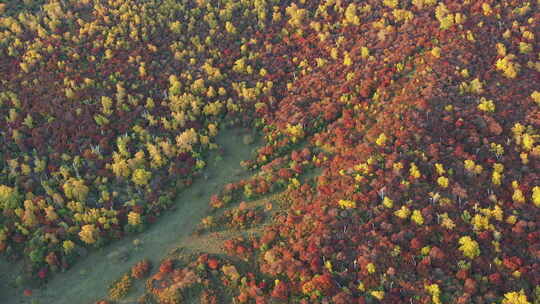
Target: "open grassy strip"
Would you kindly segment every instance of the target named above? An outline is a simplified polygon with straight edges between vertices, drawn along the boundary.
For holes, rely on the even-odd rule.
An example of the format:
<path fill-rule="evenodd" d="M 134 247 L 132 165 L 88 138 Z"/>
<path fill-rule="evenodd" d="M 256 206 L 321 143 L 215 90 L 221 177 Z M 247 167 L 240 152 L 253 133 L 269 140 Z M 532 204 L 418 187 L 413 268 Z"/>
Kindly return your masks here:
<path fill-rule="evenodd" d="M 180 192 L 175 209 L 170 211 L 142 233 L 138 233 L 115 242 L 103 248 L 91 251 L 68 271 L 52 278 L 43 289 L 35 289 L 33 297 L 27 297 L 27 301 L 36 300 L 40 303 L 90 303 L 103 297 L 103 293 L 113 281 L 117 279 L 120 274 L 126 273 L 134 263 L 147 257 L 154 265 L 159 265 L 160 260 L 173 248 L 180 245 L 182 240 L 190 235 L 200 220 L 211 209 L 207 203 L 214 190 L 231 181 L 244 171 L 240 165 L 241 161 L 250 157 L 254 146 L 242 144 L 239 129 L 221 131 L 216 140 L 223 150 L 221 155 L 216 152 L 210 154 L 208 167 L 203 170 L 204 175 L 194 181 L 192 186 Z M 14 303 L 23 298 L 22 289 L 10 289 L 17 273 L 14 272 L 4 284 L 9 283 L 9 286 L 4 286 L 1 293 L 4 303 Z M 216 156 L 222 159 L 216 161 Z"/>

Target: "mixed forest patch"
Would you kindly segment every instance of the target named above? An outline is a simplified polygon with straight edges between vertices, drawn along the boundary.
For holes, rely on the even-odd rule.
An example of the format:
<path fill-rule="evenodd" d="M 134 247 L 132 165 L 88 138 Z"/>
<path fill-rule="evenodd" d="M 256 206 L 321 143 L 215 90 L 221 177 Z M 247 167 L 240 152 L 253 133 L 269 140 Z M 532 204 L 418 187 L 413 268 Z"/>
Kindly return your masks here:
<path fill-rule="evenodd" d="M 46 280 L 51 272 L 67 269 L 76 259 L 77 248 L 102 246 L 110 241 L 144 229 L 172 206 L 178 193 L 204 172 L 209 151 L 221 148 L 213 141 L 219 130 L 239 124 L 257 130 L 266 140 L 255 156 L 242 162 L 254 175 L 224 186 L 208 202 L 216 212 L 242 200 L 241 207 L 204 218 L 198 233 L 211 233 L 219 225 L 241 230 L 260 225 L 271 206 L 247 208 L 251 201 L 283 190 L 286 202 L 259 234 L 225 241 L 226 257 L 201 256 L 185 262 L 165 261 L 148 282 L 149 301 L 180 304 L 182 291 L 196 286 L 226 285 L 226 301 L 241 303 L 297 302 L 302 303 L 540 303 L 540 50 L 536 41 L 540 32 L 540 1 L 448 0 L 283 1 L 271 0 L 124 1 L 119 0 L 47 1 L 37 10 L 0 6 L 7 14 L 0 19 L 0 84 L 0 251 L 11 260 L 23 257 L 37 280 Z M 316 167 L 322 172 L 314 179 L 302 179 L 305 172 Z M 206 303 L 217 301 L 219 295 L 204 293 Z"/>

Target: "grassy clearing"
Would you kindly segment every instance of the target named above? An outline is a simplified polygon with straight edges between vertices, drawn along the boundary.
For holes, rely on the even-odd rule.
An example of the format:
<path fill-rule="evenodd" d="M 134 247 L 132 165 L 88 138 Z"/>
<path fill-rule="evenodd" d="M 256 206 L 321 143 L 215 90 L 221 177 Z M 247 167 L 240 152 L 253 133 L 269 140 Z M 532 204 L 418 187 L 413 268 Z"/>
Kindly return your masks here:
<path fill-rule="evenodd" d="M 211 194 L 218 188 L 242 175 L 247 173 L 240 165 L 240 161 L 249 158 L 254 145 L 245 145 L 242 140 L 241 129 L 225 130 L 218 136 L 217 141 L 225 153 L 219 158 L 217 152 L 210 156 L 211 161 L 201 178 L 197 180 L 179 196 L 176 209 L 164 215 L 157 222 L 144 232 L 115 242 L 109 246 L 89 253 L 87 257 L 76 264 L 67 272 L 53 277 L 42 290 L 36 290 L 31 297 L 23 297 L 21 289 L 15 289 L 10 286 L 16 277 L 21 265 L 9 265 L 4 261 L 0 266 L 2 276 L 2 286 L 0 290 L 0 303 L 55 303 L 59 304 L 86 303 L 91 303 L 103 297 L 108 285 L 113 281 L 117 279 L 119 274 L 126 273 L 135 262 L 147 257 L 155 266 L 169 252 L 173 249 L 184 244 L 184 240 L 189 240 L 189 236 L 200 220 L 209 210 L 208 202 Z M 133 240 L 140 240 L 140 245 L 135 246 Z M 140 283 L 134 287 L 143 288 Z"/>

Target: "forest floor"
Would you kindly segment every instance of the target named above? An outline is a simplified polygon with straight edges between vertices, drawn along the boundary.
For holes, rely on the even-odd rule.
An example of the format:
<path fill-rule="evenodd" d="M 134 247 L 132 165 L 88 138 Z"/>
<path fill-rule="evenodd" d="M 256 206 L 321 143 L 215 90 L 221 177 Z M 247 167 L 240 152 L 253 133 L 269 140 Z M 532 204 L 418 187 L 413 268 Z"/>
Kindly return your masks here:
<path fill-rule="evenodd" d="M 12 264 L 5 261 L 0 261 L 0 303 L 11 304 L 27 303 L 38 304 L 52 303 L 56 304 L 91 303 L 106 297 L 108 286 L 129 270 L 137 262 L 146 258 L 156 267 L 162 259 L 179 248 L 190 251 L 203 251 L 217 254 L 222 253 L 221 244 L 226 238 L 231 236 L 232 231 L 223 231 L 198 237 L 192 235 L 201 219 L 210 212 L 209 197 L 226 184 L 250 174 L 240 166 L 240 162 L 249 158 L 256 144 L 244 144 L 243 135 L 247 134 L 245 130 L 239 129 L 221 131 L 216 140 L 224 152 L 220 159 L 215 151 L 210 155 L 207 167 L 201 174 L 207 178 L 197 178 L 191 186 L 180 193 L 174 208 L 162 216 L 144 232 L 126 237 L 97 250 L 90 251 L 86 257 L 82 258 L 67 272 L 56 274 L 40 289 L 32 290 L 32 296 L 24 296 L 22 288 L 13 288 L 14 282 L 22 267 L 21 263 Z M 136 303 L 136 296 L 144 293 L 144 280 L 138 280 L 127 298 L 119 303 Z M 136 240 L 141 244 L 135 245 Z"/>

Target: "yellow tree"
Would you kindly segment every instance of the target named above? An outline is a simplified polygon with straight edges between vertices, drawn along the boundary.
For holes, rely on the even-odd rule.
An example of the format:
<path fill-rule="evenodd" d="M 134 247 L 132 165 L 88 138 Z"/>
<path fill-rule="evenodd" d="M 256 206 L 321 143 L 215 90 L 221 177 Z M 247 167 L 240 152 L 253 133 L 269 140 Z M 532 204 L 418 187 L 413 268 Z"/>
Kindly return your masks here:
<path fill-rule="evenodd" d="M 192 128 L 185 131 L 176 137 L 177 148 L 178 147 L 179 148 L 179 152 L 185 152 L 190 151 L 192 150 L 192 146 L 198 142 L 198 137 L 196 131 Z"/>
<path fill-rule="evenodd" d="M 92 224 L 89 224 L 82 226 L 80 233 L 79 231 L 79 236 L 81 240 L 87 244 L 92 244 L 96 242 L 97 240 L 97 228 Z"/>
<path fill-rule="evenodd" d="M 2 185 L 0 185 L 0 209 L 15 209 L 17 206 L 20 199 L 19 195 L 16 189 L 8 186 Z"/>
<path fill-rule="evenodd" d="M 141 224 L 141 222 L 142 222 L 140 213 L 134 212 L 135 211 L 130 211 L 128 215 L 128 224 L 132 226 L 137 226 Z"/>
<path fill-rule="evenodd" d="M 126 160 L 122 158 L 119 154 L 115 152 L 113 156 L 113 163 L 108 166 L 112 170 L 116 177 L 129 177 L 130 173 L 130 169 Z"/>
<path fill-rule="evenodd" d="M 69 178 L 63 185 L 62 187 L 67 198 L 70 199 L 74 199 L 78 201 L 83 202 L 86 200 L 87 195 L 89 191 L 89 188 L 84 184 L 84 180 L 80 179 L 73 178 Z"/>
<path fill-rule="evenodd" d="M 149 172 L 144 169 L 135 169 L 132 176 L 132 181 L 137 185 L 142 186 L 147 184 L 151 177 L 151 172 Z"/>
<path fill-rule="evenodd" d="M 31 209 L 25 209 L 22 219 L 23 225 L 30 228 L 35 226 L 38 222 L 33 210 Z"/>
<path fill-rule="evenodd" d="M 45 208 L 45 211 L 47 220 L 52 222 L 58 219 L 58 215 L 57 215 L 53 206 L 49 206 Z"/>
<path fill-rule="evenodd" d="M 345 20 L 344 20 L 346 24 L 357 25 L 361 24 L 360 23 L 360 18 L 357 16 L 356 11 L 357 9 L 356 4 L 352 3 L 346 8 L 345 13 Z"/>
<path fill-rule="evenodd" d="M 151 160 L 151 167 L 154 168 L 158 168 L 164 165 L 165 161 L 160 151 L 158 146 L 147 142 L 146 146 Z"/>

